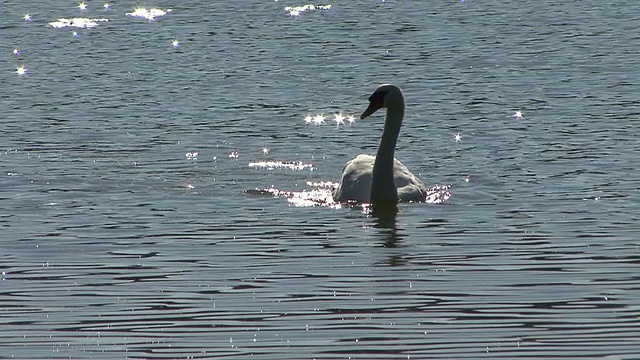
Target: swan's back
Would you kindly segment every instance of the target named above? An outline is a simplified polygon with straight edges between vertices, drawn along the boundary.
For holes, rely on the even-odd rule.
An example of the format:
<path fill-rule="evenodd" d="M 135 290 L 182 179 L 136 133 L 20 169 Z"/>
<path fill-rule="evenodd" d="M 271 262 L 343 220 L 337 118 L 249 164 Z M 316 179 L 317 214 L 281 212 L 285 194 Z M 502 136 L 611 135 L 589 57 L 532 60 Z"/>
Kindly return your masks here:
<path fill-rule="evenodd" d="M 360 154 L 355 158 L 346 163 L 343 172 L 341 181 L 339 186 L 334 193 L 334 200 L 337 202 L 344 202 L 369 203 L 371 194 L 372 173 L 375 160 L 374 156 L 364 154 Z M 394 178 L 397 189 L 399 201 L 404 202 L 421 202 L 425 201 L 425 194 L 426 188 L 423 183 L 410 172 L 403 163 L 394 158 Z"/>

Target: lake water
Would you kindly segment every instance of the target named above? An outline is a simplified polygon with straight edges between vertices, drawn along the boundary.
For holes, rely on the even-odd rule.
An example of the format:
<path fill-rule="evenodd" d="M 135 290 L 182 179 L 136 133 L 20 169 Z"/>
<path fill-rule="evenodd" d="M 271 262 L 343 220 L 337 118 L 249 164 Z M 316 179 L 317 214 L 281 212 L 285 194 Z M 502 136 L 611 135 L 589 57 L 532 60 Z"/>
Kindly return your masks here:
<path fill-rule="evenodd" d="M 84 12 L 75 1 L 5 3 L 1 14 L 0 97 L 0 359 L 195 359 L 224 358 L 287 359 L 640 359 L 640 174 L 638 170 L 640 99 L 640 3 L 635 0 L 614 1 L 331 1 L 313 4 L 332 7 L 284 9 L 308 3 L 289 1 L 147 1 L 87 2 Z M 344 163 L 359 153 L 376 153 L 384 114 L 340 125 L 334 114 L 360 115 L 373 88 L 388 81 L 402 86 L 408 104 L 396 156 L 431 186 L 447 186 L 452 197 L 439 204 L 402 204 L 397 213 L 380 216 L 356 207 L 300 206 L 287 196 L 255 195 L 257 189 L 308 195 L 318 182 L 338 181 Z M 151 19 L 138 17 L 137 6 L 164 10 Z M 324 125 L 304 122 L 325 115 Z"/>

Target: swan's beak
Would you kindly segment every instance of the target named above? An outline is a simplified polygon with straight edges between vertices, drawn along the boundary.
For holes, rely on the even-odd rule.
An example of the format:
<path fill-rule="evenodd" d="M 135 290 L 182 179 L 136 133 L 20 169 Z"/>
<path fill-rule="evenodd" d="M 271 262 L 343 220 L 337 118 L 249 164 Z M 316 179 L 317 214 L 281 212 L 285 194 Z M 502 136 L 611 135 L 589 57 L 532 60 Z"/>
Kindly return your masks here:
<path fill-rule="evenodd" d="M 366 110 L 361 114 L 360 119 L 364 119 L 377 111 L 377 110 L 381 108 L 381 105 L 375 102 L 370 102 L 370 103 Z"/>

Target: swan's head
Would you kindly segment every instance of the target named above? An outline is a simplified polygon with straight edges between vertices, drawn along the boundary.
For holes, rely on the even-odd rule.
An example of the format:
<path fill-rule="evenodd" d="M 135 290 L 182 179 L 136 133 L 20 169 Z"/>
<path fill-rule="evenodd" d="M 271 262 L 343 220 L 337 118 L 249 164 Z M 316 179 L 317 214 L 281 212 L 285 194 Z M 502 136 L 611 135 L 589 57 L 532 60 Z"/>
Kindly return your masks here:
<path fill-rule="evenodd" d="M 404 97 L 402 91 L 398 86 L 391 84 L 382 84 L 375 89 L 373 93 L 369 97 L 369 105 L 365 111 L 361 114 L 360 118 L 364 119 L 377 111 L 378 109 L 392 107 L 395 105 L 400 105 L 404 106 Z"/>

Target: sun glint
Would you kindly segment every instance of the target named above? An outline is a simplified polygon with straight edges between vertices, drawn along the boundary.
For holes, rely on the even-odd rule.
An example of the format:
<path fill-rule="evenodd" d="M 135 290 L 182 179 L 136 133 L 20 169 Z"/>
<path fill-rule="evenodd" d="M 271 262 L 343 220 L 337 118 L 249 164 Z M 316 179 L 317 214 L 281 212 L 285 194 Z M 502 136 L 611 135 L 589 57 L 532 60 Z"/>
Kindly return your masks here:
<path fill-rule="evenodd" d="M 324 114 L 320 114 L 313 117 L 313 121 L 315 125 L 319 125 L 323 123 L 324 123 L 325 118 Z"/>
<path fill-rule="evenodd" d="M 353 115 L 349 115 L 346 119 L 349 124 L 353 124 L 355 121 L 355 117 Z"/>

